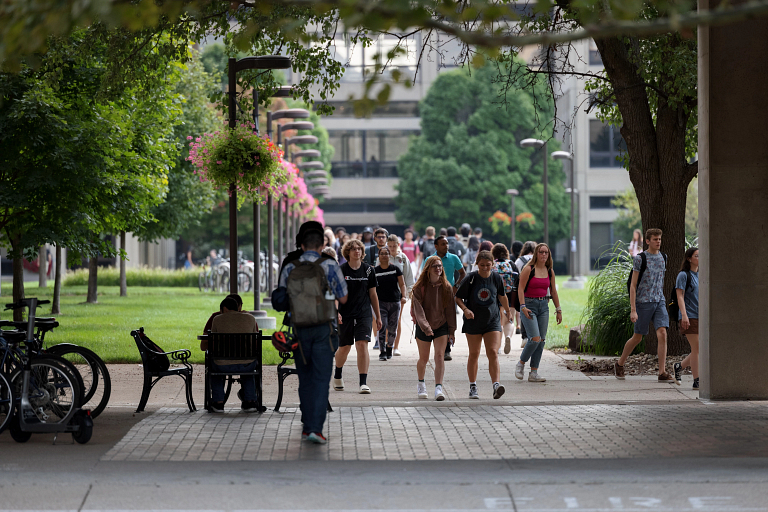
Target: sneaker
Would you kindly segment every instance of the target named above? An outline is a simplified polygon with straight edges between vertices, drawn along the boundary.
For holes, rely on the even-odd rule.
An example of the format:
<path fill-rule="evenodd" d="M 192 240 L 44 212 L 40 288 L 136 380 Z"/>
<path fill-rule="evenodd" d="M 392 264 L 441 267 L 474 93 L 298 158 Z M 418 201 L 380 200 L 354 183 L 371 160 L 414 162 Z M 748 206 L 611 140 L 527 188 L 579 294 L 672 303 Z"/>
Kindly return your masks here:
<path fill-rule="evenodd" d="M 471 399 L 479 399 L 478 391 L 477 389 L 477 385 L 475 384 L 470 384 L 469 397 Z"/>
<path fill-rule="evenodd" d="M 546 378 L 539 376 L 537 370 L 533 370 L 529 372 L 528 382 L 545 382 Z"/>
<path fill-rule="evenodd" d="M 426 385 L 424 382 L 418 382 L 417 385 L 417 395 L 419 399 L 427 399 L 428 395 Z"/>
<path fill-rule="evenodd" d="M 498 399 L 505 394 L 505 387 L 499 383 L 495 383 L 493 387 L 493 399 Z"/>
<path fill-rule="evenodd" d="M 699 378 L 695 378 L 693 382 L 692 390 L 698 390 L 699 388 Z"/>
<path fill-rule="evenodd" d="M 307 440 L 313 443 L 318 444 L 325 444 L 327 443 L 327 439 L 320 433 L 312 432 L 314 433 L 310 433 L 307 437 Z"/>
<path fill-rule="evenodd" d="M 359 394 L 371 394 L 371 390 L 369 386 L 365 384 L 364 384 L 360 386 Z"/>
<path fill-rule="evenodd" d="M 387 346 L 386 349 L 386 359 L 391 359 L 393 355 L 393 347 Z"/>
<path fill-rule="evenodd" d="M 674 363 L 673 368 L 674 379 L 677 385 L 681 385 L 681 378 L 683 370 L 681 363 Z"/>
<path fill-rule="evenodd" d="M 215 413 L 222 413 L 224 412 L 224 408 L 225 402 L 221 401 L 222 402 L 211 402 L 210 407 L 210 411 L 208 412 Z"/>
<path fill-rule="evenodd" d="M 310 434 L 308 432 L 304 431 L 303 430 L 301 440 L 302 442 L 307 441 Z"/>
<path fill-rule="evenodd" d="M 256 401 L 244 401 L 241 405 L 241 410 L 244 412 L 248 413 L 253 412 L 257 412 L 258 410 L 258 405 Z"/>
<path fill-rule="evenodd" d="M 675 381 L 675 380 L 672 376 L 665 372 L 662 372 L 658 377 L 658 381 L 661 382 L 668 382 L 670 383 Z"/>
<path fill-rule="evenodd" d="M 393 352 L 393 356 L 401 356 L 401 351 L 400 353 L 399 349 L 394 349 Z"/>
<path fill-rule="evenodd" d="M 339 379 L 334 378 L 333 381 L 333 386 L 336 391 L 343 391 L 345 388 L 343 378 L 339 378 Z"/>
<path fill-rule="evenodd" d="M 450 361 L 452 360 L 452 356 L 450 352 L 446 352 L 444 355 L 444 361 Z"/>
<path fill-rule="evenodd" d="M 385 353 L 380 353 L 379 360 L 380 361 L 387 361 L 387 357 Z"/>
<path fill-rule="evenodd" d="M 504 352 L 505 354 L 509 354 L 511 350 L 511 338 L 508 336 L 505 337 Z"/>
<path fill-rule="evenodd" d="M 521 348 L 525 348 L 526 345 L 528 340 L 527 338 L 523 338 L 521 344 Z"/>
<path fill-rule="evenodd" d="M 625 380 L 624 366 L 623 365 L 619 365 L 617 361 L 614 364 L 614 369 L 615 377 L 620 380 Z"/>
<path fill-rule="evenodd" d="M 517 335 L 521 334 L 521 331 L 519 327 L 517 327 L 515 331 L 515 334 L 519 334 Z"/>
<path fill-rule="evenodd" d="M 518 361 L 515 368 L 515 375 L 517 379 L 522 380 L 524 377 L 524 373 L 525 363 Z"/>
<path fill-rule="evenodd" d="M 438 401 L 443 401 L 445 400 L 445 396 L 443 390 L 442 385 L 438 384 L 435 388 L 435 400 Z"/>
<path fill-rule="evenodd" d="M 380 343 L 376 342 L 373 347 L 373 350 L 378 350 L 379 348 L 379 344 Z"/>

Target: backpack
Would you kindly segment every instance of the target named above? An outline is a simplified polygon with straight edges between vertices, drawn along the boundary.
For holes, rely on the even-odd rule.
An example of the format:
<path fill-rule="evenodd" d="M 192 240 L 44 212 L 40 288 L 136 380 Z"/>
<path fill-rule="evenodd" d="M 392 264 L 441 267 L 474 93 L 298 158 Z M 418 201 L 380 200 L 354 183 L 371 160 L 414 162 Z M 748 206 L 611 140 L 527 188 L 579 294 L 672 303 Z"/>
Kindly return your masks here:
<path fill-rule="evenodd" d="M 313 261 L 306 261 L 296 260 L 292 262 L 295 266 L 287 278 L 286 287 L 290 305 L 291 322 L 294 327 L 301 327 L 314 326 L 332 322 L 336 317 L 335 297 L 330 290 L 326 275 L 321 265 L 323 257 Z"/>
<path fill-rule="evenodd" d="M 533 256 L 528 256 L 526 260 L 526 255 L 519 258 L 524 260 L 524 264 L 522 268 L 517 268 L 516 263 L 512 262 L 517 271 L 517 273 L 513 275 L 514 282 L 513 287 L 515 291 L 519 288 L 519 279 L 523 269 L 525 267 L 532 257 Z"/>
<path fill-rule="evenodd" d="M 421 251 L 425 260 L 435 254 L 436 254 L 434 239 L 424 239 L 423 243 L 423 247 Z"/>
<path fill-rule="evenodd" d="M 454 238 L 453 240 L 449 240 L 448 252 L 449 252 L 457 256 L 461 259 L 465 253 L 466 249 L 464 247 L 459 241 Z"/>
<path fill-rule="evenodd" d="M 164 353 L 165 351 L 144 334 L 140 332 L 141 341 L 148 350 L 146 353 L 146 369 L 151 372 L 160 372 L 167 371 L 171 365 L 168 356 Z"/>
<path fill-rule="evenodd" d="M 640 267 L 637 283 L 638 289 L 642 279 L 647 268 L 647 259 L 646 254 L 644 251 L 640 253 L 641 259 L 641 269 Z M 627 281 L 627 286 L 628 294 L 630 293 L 632 277 L 634 270 L 632 269 L 629 273 Z M 667 260 L 667 256 L 665 253 L 661 253 L 663 257 L 664 261 L 665 270 L 666 272 Z"/>
<path fill-rule="evenodd" d="M 678 322 L 678 315 L 680 312 L 676 294 L 676 287 L 673 291 L 673 296 L 668 304 L 668 308 L 670 320 L 674 322 Z M 690 271 L 685 271 L 686 275 L 686 284 L 684 290 L 685 294 L 690 286 L 691 280 L 691 275 Z"/>
<path fill-rule="evenodd" d="M 474 264 L 476 260 L 479 251 L 474 249 L 467 249 L 462 259 L 462 263 L 470 266 Z"/>
<path fill-rule="evenodd" d="M 520 311 L 519 293 L 513 293 L 513 298 L 511 306 L 518 312 Z M 552 288 L 551 281 L 552 283 L 552 269 L 548 269 L 548 273 L 550 284 L 550 288 Z M 524 296 L 530 284 L 531 278 L 529 274 L 529 278 L 524 289 Z M 519 284 L 519 276 L 522 272 L 522 270 L 518 276 L 518 280 L 516 288 L 517 291 Z"/>
<path fill-rule="evenodd" d="M 516 292 L 519 281 L 519 274 L 516 265 L 509 260 L 496 262 L 496 271 L 502 278 L 505 288 L 505 294 Z"/>

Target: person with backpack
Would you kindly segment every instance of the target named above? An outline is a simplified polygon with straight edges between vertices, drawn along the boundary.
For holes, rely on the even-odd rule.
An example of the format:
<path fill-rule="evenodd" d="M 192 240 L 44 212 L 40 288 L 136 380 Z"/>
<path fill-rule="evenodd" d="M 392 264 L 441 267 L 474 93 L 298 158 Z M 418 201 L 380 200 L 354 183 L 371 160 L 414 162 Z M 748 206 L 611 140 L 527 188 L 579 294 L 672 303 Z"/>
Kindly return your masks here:
<path fill-rule="evenodd" d="M 516 287 L 519 280 L 519 273 L 517 268 L 513 262 L 509 260 L 509 253 L 505 245 L 501 243 L 497 243 L 492 248 L 491 253 L 494 259 L 494 271 L 498 273 L 504 283 L 504 291 L 507 301 L 510 305 L 514 303 L 514 299 L 513 295 L 517 289 Z M 512 313 L 515 310 L 511 307 L 504 311 L 501 318 L 502 328 L 505 339 L 504 348 L 504 353 L 509 354 L 511 350 L 511 337 L 513 329 L 513 323 L 514 317 Z"/>
<path fill-rule="evenodd" d="M 379 301 L 380 313 L 384 327 L 378 333 L 378 342 L 380 349 L 379 361 L 386 361 L 392 358 L 397 334 L 401 308 L 406 303 L 406 288 L 403 273 L 397 265 L 391 263 L 389 244 L 379 251 L 379 264 L 374 268 L 378 285 L 376 289 Z"/>
<path fill-rule="evenodd" d="M 317 444 L 325 444 L 327 441 L 322 432 L 326 417 L 329 392 L 329 383 L 332 373 L 334 355 L 339 345 L 334 301 L 344 306 L 348 300 L 348 288 L 341 269 L 334 259 L 320 254 L 324 244 L 324 234 L 321 228 L 306 223 L 300 227 L 302 255 L 286 264 L 280 275 L 279 285 L 287 290 L 294 333 L 299 342 L 299 354 L 293 353 L 299 382 L 300 407 L 303 425 L 302 438 Z"/>
<path fill-rule="evenodd" d="M 520 251 L 519 256 L 515 261 L 515 265 L 520 273 L 532 258 L 536 247 L 536 242 L 532 241 L 527 241 L 522 245 L 522 249 Z M 525 348 L 528 339 L 524 324 L 522 321 L 522 316 L 519 316 L 520 333 L 522 337 L 521 348 Z"/>
<path fill-rule="evenodd" d="M 417 396 L 421 399 L 428 398 L 425 380 L 426 367 L 429 362 L 430 352 L 434 344 L 435 400 L 442 401 L 446 398 L 442 384 L 445 371 L 444 354 L 450 338 L 453 337 L 456 327 L 455 303 L 453 299 L 454 291 L 443 268 L 443 262 L 437 254 L 425 260 L 421 275 L 414 286 L 412 294 L 412 311 L 414 316 L 415 332 L 419 354 L 417 365 Z M 442 238 L 443 244 L 447 246 Z"/>
<path fill-rule="evenodd" d="M 463 261 L 464 265 L 467 270 L 471 269 L 472 265 L 476 260 L 478 254 L 480 250 L 480 240 L 473 236 L 469 236 L 467 244 L 467 249 Z"/>
<path fill-rule="evenodd" d="M 699 293 L 699 249 L 691 246 L 686 252 L 684 261 L 676 280 L 675 293 L 676 306 L 677 313 L 676 317 L 681 327 L 681 334 L 685 335 L 691 347 L 691 353 L 684 358 L 682 362 L 673 364 L 674 376 L 677 383 L 681 384 L 682 371 L 690 365 L 694 379 L 692 389 L 699 390 L 699 368 L 698 364 L 699 344 L 699 321 L 698 317 Z M 674 308 L 670 307 L 670 315 Z"/>
<path fill-rule="evenodd" d="M 395 339 L 392 355 L 400 357 L 399 344 L 402 332 L 401 324 L 405 301 L 406 302 L 415 283 L 413 271 L 412 262 L 404 251 L 400 251 L 400 243 L 398 237 L 393 234 L 388 237 L 387 245 L 390 255 L 390 262 L 402 271 L 406 291 L 401 301 L 403 305 L 400 310 L 397 327 L 397 333 Z"/>
<path fill-rule="evenodd" d="M 466 250 L 465 246 L 455 237 L 457 232 L 455 227 L 452 226 L 447 228 L 448 251 L 458 256 L 460 260 L 463 260 Z"/>
<path fill-rule="evenodd" d="M 428 258 L 436 253 L 435 242 L 435 228 L 432 226 L 428 226 L 425 231 L 424 236 L 419 239 L 419 252 L 420 258 L 417 267 L 420 269 Z"/>
<path fill-rule="evenodd" d="M 478 363 L 482 344 L 484 344 L 489 363 L 489 371 L 493 388 L 493 398 L 498 399 L 504 394 L 505 388 L 500 383 L 500 368 L 498 354 L 502 335 L 500 303 L 508 319 L 509 315 L 509 304 L 506 297 L 504 283 L 500 275 L 493 271 L 494 259 L 490 251 L 482 251 L 478 253 L 476 263 L 479 269 L 470 273 L 462 282 L 456 294 L 455 302 L 464 313 L 464 320 L 462 331 L 466 336 L 469 349 L 469 356 L 467 364 L 467 371 L 470 383 L 469 399 L 479 399 L 477 384 Z"/>
<path fill-rule="evenodd" d="M 528 340 L 516 366 L 515 373 L 516 378 L 523 380 L 525 363 L 531 359 L 528 382 L 543 382 L 547 380 L 538 374 L 539 364 L 543 353 L 549 321 L 549 292 L 556 309 L 556 319 L 558 326 L 562 321 L 562 312 L 556 286 L 551 252 L 547 244 L 539 243 L 535 248 L 532 258 L 520 273 L 520 280 L 517 293 L 520 306 L 521 319 L 528 336 Z"/>
<path fill-rule="evenodd" d="M 367 383 L 367 377 L 370 359 L 367 349 L 367 344 L 371 339 L 372 330 L 375 325 L 377 333 L 382 329 L 382 325 L 378 297 L 376 291 L 378 285 L 374 268 L 363 261 L 365 246 L 360 240 L 351 240 L 342 248 L 342 253 L 347 262 L 340 267 L 349 291 L 349 300 L 339 308 L 339 348 L 336 353 L 333 386 L 336 391 L 343 391 L 345 387 L 342 375 L 342 370 L 352 346 L 356 348 L 359 377 L 359 394 L 370 394 L 371 390 Z M 372 319 L 375 314 L 375 324 Z"/>
<path fill-rule="evenodd" d="M 662 237 L 662 229 L 653 228 L 646 230 L 645 239 L 649 249 L 633 257 L 633 269 L 628 279 L 628 287 L 630 303 L 630 319 L 634 324 L 634 335 L 626 342 L 619 360 L 614 363 L 615 378 L 625 380 L 624 363 L 649 330 L 649 325 L 652 321 L 655 328 L 658 342 L 657 349 L 659 368 L 658 382 L 676 382 L 666 370 L 667 332 L 670 323 L 663 288 L 667 260 L 666 255 L 660 252 Z"/>
<path fill-rule="evenodd" d="M 514 241 L 511 246 L 510 249 L 511 252 L 509 258 L 511 263 L 515 265 L 518 273 L 518 282 L 519 280 L 519 271 L 523 268 L 516 265 L 516 261 L 520 256 L 523 247 L 523 243 L 519 241 Z M 514 319 L 516 327 L 515 334 L 521 334 L 521 324 L 519 311 L 515 310 L 515 319 Z M 512 305 L 514 301 L 510 301 L 510 305 Z"/>

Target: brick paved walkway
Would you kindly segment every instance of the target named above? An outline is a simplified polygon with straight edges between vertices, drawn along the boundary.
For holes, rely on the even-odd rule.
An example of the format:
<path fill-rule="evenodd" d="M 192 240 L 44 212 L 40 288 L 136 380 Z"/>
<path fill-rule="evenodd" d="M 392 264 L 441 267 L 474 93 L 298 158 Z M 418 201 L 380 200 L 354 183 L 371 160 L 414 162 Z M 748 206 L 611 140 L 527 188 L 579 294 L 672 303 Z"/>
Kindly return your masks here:
<path fill-rule="evenodd" d="M 101 459 L 109 461 L 277 461 L 306 459 L 329 460 L 396 460 L 559 459 L 632 458 L 685 456 L 730 457 L 768 456 L 768 408 L 765 403 L 742 402 L 738 403 L 687 403 L 663 405 L 600 405 L 405 407 L 340 407 L 330 414 L 325 427 L 330 443 L 322 447 L 301 442 L 300 412 L 293 408 L 281 413 L 243 414 L 234 409 L 226 414 L 190 413 L 181 408 L 163 408 L 140 422 Z"/>

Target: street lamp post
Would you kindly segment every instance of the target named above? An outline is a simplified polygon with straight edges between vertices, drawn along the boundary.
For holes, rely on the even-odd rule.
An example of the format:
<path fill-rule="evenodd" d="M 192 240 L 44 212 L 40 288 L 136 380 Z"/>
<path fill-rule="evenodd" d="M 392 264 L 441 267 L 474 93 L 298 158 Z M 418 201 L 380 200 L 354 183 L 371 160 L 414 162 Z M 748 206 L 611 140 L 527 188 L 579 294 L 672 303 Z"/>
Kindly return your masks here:
<path fill-rule="evenodd" d="M 571 207 L 571 221 L 570 264 L 571 276 L 570 281 L 576 281 L 576 256 L 577 248 L 575 232 L 575 193 L 574 168 L 573 155 L 565 151 L 556 151 L 551 154 L 552 158 L 560 160 L 568 160 L 570 163 L 570 185 Z"/>
<path fill-rule="evenodd" d="M 293 222 L 291 213 L 288 207 L 288 196 L 283 199 L 285 203 L 284 222 L 283 228 L 284 230 L 284 235 L 280 241 L 283 254 L 287 255 L 291 250 L 291 242 L 296 238 L 293 232 L 295 222 Z M 286 130 L 310 130 L 314 129 L 314 123 L 306 121 L 286 123 L 278 127 L 278 140 Z M 286 161 L 292 161 L 292 156 L 290 155 L 288 146 L 286 143 L 284 148 L 285 156 Z"/>
<path fill-rule="evenodd" d="M 531 147 L 543 150 L 543 202 L 544 242 L 549 245 L 548 212 L 548 166 L 547 141 L 529 138 L 521 141 L 520 143 L 521 147 L 526 148 Z"/>
<path fill-rule="evenodd" d="M 241 59 L 229 58 L 228 63 L 228 125 L 230 129 L 235 129 L 237 122 L 237 72 L 252 69 L 288 69 L 291 65 L 290 58 L 282 56 L 262 56 L 260 57 L 246 57 Z M 229 188 L 229 213 L 230 245 L 229 249 L 230 263 L 230 293 L 234 294 L 238 293 L 237 266 L 237 252 L 238 248 L 237 233 L 237 191 L 234 181 Z"/>
<path fill-rule="evenodd" d="M 511 202 L 511 208 L 510 212 L 511 220 L 511 240 L 510 251 L 516 239 L 516 235 L 515 231 L 516 227 L 515 204 L 515 196 L 519 195 L 518 189 L 509 189 L 505 192 L 510 196 Z"/>

